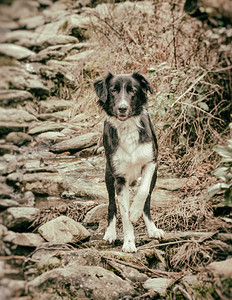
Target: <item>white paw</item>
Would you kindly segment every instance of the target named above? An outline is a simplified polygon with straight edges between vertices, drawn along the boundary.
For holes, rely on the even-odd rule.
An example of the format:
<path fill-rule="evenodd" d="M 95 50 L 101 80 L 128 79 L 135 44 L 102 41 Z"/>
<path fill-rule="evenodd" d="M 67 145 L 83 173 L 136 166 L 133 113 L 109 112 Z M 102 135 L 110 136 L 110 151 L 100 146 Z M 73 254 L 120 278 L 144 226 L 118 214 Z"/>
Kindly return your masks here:
<path fill-rule="evenodd" d="M 116 240 L 117 236 L 115 229 L 114 229 L 110 227 L 108 227 L 103 238 L 103 240 L 108 241 L 110 243 L 114 242 Z"/>
<path fill-rule="evenodd" d="M 134 241 L 128 240 L 130 241 L 125 241 L 123 245 L 122 250 L 124 252 L 132 253 L 137 252 L 137 251 Z"/>
<path fill-rule="evenodd" d="M 143 211 L 142 210 L 140 207 L 138 207 L 133 203 L 130 208 L 130 220 L 132 223 L 136 223 L 142 214 Z"/>
<path fill-rule="evenodd" d="M 163 238 L 165 233 L 163 233 L 165 232 L 161 229 L 156 228 L 155 224 L 153 228 L 149 228 L 148 231 L 148 236 L 152 238 L 162 239 Z"/>

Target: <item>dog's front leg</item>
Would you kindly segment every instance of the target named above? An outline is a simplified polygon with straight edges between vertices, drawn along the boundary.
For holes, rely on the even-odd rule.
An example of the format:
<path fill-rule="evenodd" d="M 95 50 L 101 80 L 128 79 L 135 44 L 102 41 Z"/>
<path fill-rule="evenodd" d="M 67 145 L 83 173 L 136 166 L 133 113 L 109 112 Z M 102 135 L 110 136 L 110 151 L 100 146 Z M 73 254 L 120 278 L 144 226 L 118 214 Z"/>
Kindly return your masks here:
<path fill-rule="evenodd" d="M 122 251 L 127 252 L 136 252 L 135 241 L 133 226 L 129 218 L 129 205 L 130 207 L 129 198 L 129 189 L 128 182 L 126 182 L 125 178 L 121 177 L 117 177 L 116 180 L 116 194 L 117 192 L 119 206 L 122 220 L 124 237 L 124 241 L 122 249 Z"/>
<path fill-rule="evenodd" d="M 146 199 L 149 194 L 151 184 L 154 172 L 155 172 L 157 167 L 155 162 L 149 162 L 144 168 L 142 175 L 141 183 L 139 187 L 136 195 L 130 209 L 130 218 L 131 222 L 135 223 L 143 213 L 144 206 Z"/>

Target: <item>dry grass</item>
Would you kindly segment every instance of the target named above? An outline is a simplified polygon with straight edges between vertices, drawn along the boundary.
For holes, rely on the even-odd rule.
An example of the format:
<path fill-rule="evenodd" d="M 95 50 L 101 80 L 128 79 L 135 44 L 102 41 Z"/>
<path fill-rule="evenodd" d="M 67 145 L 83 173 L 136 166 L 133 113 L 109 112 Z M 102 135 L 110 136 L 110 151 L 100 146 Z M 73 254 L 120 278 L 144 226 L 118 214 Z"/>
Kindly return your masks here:
<path fill-rule="evenodd" d="M 176 201 L 171 202 L 167 207 L 165 207 L 152 209 L 152 213 L 153 219 L 156 225 L 166 231 L 175 231 L 173 230 L 181 231 L 196 230 L 202 227 L 207 220 L 212 217 L 212 213 L 210 211 L 209 207 L 203 199 L 199 200 L 200 199 L 192 198 L 186 198 L 182 200 Z"/>
<path fill-rule="evenodd" d="M 51 220 L 63 215 L 69 217 L 74 220 L 78 222 L 82 222 L 84 220 L 86 213 L 98 204 L 88 205 L 81 205 L 73 203 L 69 203 L 71 204 L 63 204 L 57 207 L 52 207 L 45 209 L 40 210 L 31 226 L 32 228 L 36 228 L 36 229 L 40 226 Z"/>

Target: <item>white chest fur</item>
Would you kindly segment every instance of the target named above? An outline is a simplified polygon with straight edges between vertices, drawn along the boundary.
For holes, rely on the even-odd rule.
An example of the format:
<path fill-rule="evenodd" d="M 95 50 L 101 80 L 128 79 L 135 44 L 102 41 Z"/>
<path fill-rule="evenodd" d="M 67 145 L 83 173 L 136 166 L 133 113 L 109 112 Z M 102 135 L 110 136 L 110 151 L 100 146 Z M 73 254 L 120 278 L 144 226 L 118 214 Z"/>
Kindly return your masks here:
<path fill-rule="evenodd" d="M 118 149 L 117 150 L 113 157 L 113 163 L 117 174 L 126 177 L 130 183 L 136 179 L 141 176 L 142 167 L 152 160 L 153 154 L 152 143 L 139 143 L 139 128 L 140 124 L 139 121 L 139 117 L 133 117 L 125 121 L 121 122 L 116 119 L 111 120 L 112 124 L 117 130 L 119 141 Z"/>

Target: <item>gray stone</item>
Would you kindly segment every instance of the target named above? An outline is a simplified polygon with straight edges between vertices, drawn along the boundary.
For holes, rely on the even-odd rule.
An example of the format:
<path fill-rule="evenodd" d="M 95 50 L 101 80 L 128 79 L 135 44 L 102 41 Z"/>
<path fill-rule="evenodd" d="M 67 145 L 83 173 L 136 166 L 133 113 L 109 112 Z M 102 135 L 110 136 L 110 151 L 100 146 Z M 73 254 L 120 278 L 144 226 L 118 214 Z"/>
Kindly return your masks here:
<path fill-rule="evenodd" d="M 19 20 L 19 24 L 23 27 L 24 27 L 30 30 L 33 29 L 38 28 L 36 27 L 44 25 L 45 21 L 45 17 L 42 15 L 37 15 L 32 17 L 26 18 L 22 18 Z"/>
<path fill-rule="evenodd" d="M 110 300 L 113 299 L 121 299 L 125 297 L 132 297 L 135 293 L 134 287 L 127 282 L 123 280 L 112 272 L 111 272 L 100 267 L 92 266 L 76 266 L 78 267 L 62 268 L 58 268 L 44 273 L 28 283 L 27 287 L 30 294 L 38 293 L 39 291 L 48 292 L 52 289 L 56 290 L 57 288 L 67 297 L 72 297 L 76 299 L 86 298 L 95 300 L 104 299 Z M 67 290 L 66 286 L 70 286 L 69 290 Z M 47 287 L 49 282 L 49 288 Z"/>
<path fill-rule="evenodd" d="M 21 246 L 34 247 L 40 246 L 43 242 L 45 242 L 41 235 L 34 233 L 17 233 L 16 237 L 12 240 L 12 242 L 13 244 Z"/>
<path fill-rule="evenodd" d="M 38 143 L 42 141 L 47 141 L 47 140 L 51 142 L 51 144 L 52 144 L 65 140 L 63 139 L 67 139 L 67 136 L 64 134 L 60 132 L 46 132 L 39 134 L 36 138 L 36 140 Z"/>
<path fill-rule="evenodd" d="M 98 224 L 104 220 L 107 220 L 108 210 L 108 204 L 101 204 L 93 208 L 87 213 L 83 222 L 86 224 Z"/>
<path fill-rule="evenodd" d="M 163 297 L 165 297 L 166 293 L 167 293 L 167 289 L 173 284 L 174 284 L 175 280 L 174 279 L 164 278 L 151 278 L 153 279 L 149 279 L 143 284 L 144 288 L 145 288 L 153 292 L 154 292 Z"/>
<path fill-rule="evenodd" d="M 90 132 L 70 139 L 68 140 L 63 141 L 54 145 L 51 147 L 51 151 L 56 152 L 73 151 L 77 151 L 86 148 L 90 147 L 96 144 L 98 139 L 99 135 L 98 133 L 92 133 Z"/>
<path fill-rule="evenodd" d="M 97 266 L 101 264 L 102 257 L 101 253 L 97 250 L 93 248 L 94 249 L 90 249 L 86 248 L 88 249 L 81 249 L 65 252 L 62 256 L 62 267 L 87 266 Z"/>
<path fill-rule="evenodd" d="M 45 132 L 56 131 L 60 131 L 65 128 L 65 125 L 60 124 L 55 122 L 53 122 L 47 121 L 49 122 L 44 122 L 36 123 L 30 126 L 28 133 L 32 135 L 41 133 Z"/>
<path fill-rule="evenodd" d="M 37 14 L 38 12 L 39 4 L 37 1 L 27 0 L 16 0 L 12 3 L 11 10 L 11 14 L 13 19 L 25 18 L 30 17 Z"/>
<path fill-rule="evenodd" d="M 31 74 L 27 71 L 21 67 L 9 66 L 2 66 L 1 68 L 0 66 L 1 78 L 2 84 L 4 84 L 7 90 L 9 88 L 13 89 L 26 90 L 27 90 L 36 95 L 37 96 L 47 96 L 50 92 L 48 87 L 44 85 L 41 78 L 35 74 Z"/>
<path fill-rule="evenodd" d="M 0 122 L 7 122 L 9 121 L 17 123 L 31 122 L 37 120 L 36 117 L 26 111 L 22 110 L 23 109 L 7 108 L 0 108 Z"/>
<path fill-rule="evenodd" d="M 25 131 L 28 129 L 29 125 L 29 123 L 25 122 L 19 123 L 10 121 L 6 121 L 2 122 L 0 120 L 0 134 L 8 134 L 9 132 L 16 131 Z M 1 148 L 0 153 L 10 153 L 13 151 L 18 151 L 18 149 L 16 146 L 12 145 L 0 145 Z M 4 150 L 5 147 L 5 152 Z"/>
<path fill-rule="evenodd" d="M 19 203 L 17 201 L 10 199 L 0 199 L 0 210 L 9 208 L 10 207 L 15 207 L 19 206 Z"/>
<path fill-rule="evenodd" d="M 23 280 L 12 279 L 3 277 L 0 281 L 1 291 L 1 299 L 4 300 L 16 299 L 14 296 L 18 295 L 22 295 L 24 293 L 25 287 L 26 282 Z M 21 299 L 20 297 L 17 297 L 17 299 Z"/>
<path fill-rule="evenodd" d="M 12 198 L 13 192 L 13 188 L 4 183 L 0 183 L 0 198 L 3 199 L 5 198 L 6 199 Z"/>
<path fill-rule="evenodd" d="M 9 32 L 3 36 L 0 37 L 0 42 L 5 43 L 14 43 L 18 45 L 20 45 L 27 48 L 31 48 L 33 46 L 37 45 L 36 41 L 38 37 L 38 34 L 32 31 L 24 30 L 15 30 L 17 31 L 13 31 Z"/>
<path fill-rule="evenodd" d="M 18 183 L 22 182 L 23 178 L 23 174 L 20 172 L 16 172 L 12 173 L 8 175 L 7 176 L 7 182 L 9 182 L 9 184 L 14 184 L 14 185 Z"/>
<path fill-rule="evenodd" d="M 39 211 L 39 209 L 30 207 L 19 207 L 15 208 L 13 207 L 6 210 L 5 210 L 2 216 L 3 224 L 4 225 L 8 228 L 11 229 L 22 229 L 26 227 L 27 228 L 33 221 L 36 215 Z"/>
<path fill-rule="evenodd" d="M 35 55 L 35 52 L 32 51 L 24 47 L 18 45 L 6 43 L 7 44 L 2 43 L 4 44 L 0 44 L 0 54 L 9 56 L 19 60 L 25 59 Z"/>
<path fill-rule="evenodd" d="M 65 100 L 53 98 L 52 99 L 45 101 L 41 101 L 40 104 L 40 113 L 51 113 L 61 111 L 74 106 L 74 102 Z"/>
<path fill-rule="evenodd" d="M 90 234 L 88 231 L 82 224 L 75 221 L 65 216 L 61 216 L 54 219 L 41 226 L 38 230 L 39 232 L 47 241 L 55 243 L 76 243 L 76 242 L 84 240 L 90 236 Z"/>
<path fill-rule="evenodd" d="M 11 142 L 16 145 L 19 146 L 21 146 L 32 141 L 32 137 L 29 135 L 25 133 L 21 132 L 13 132 L 9 133 L 6 137 L 6 141 L 8 142 Z"/>
<path fill-rule="evenodd" d="M 65 176 L 56 173 L 42 172 L 37 172 L 39 173 L 25 174 L 23 176 L 22 183 L 25 188 L 26 191 L 30 191 L 37 194 L 44 195 L 59 196 L 66 188 Z"/>
<path fill-rule="evenodd" d="M 81 52 L 77 54 L 67 56 L 64 60 L 70 62 L 74 62 L 74 61 L 78 63 L 79 62 L 84 62 L 84 61 L 86 62 L 95 51 L 96 50 L 87 50 L 82 52 Z"/>
<path fill-rule="evenodd" d="M 22 103 L 25 101 L 32 100 L 33 98 L 32 94 L 30 92 L 21 90 L 0 90 L 0 105 L 3 106 L 7 106 L 18 103 Z"/>
<path fill-rule="evenodd" d="M 229 258 L 223 261 L 213 262 L 208 265 L 207 268 L 210 271 L 215 275 L 217 276 L 218 275 L 228 277 L 232 277 L 232 258 Z"/>

